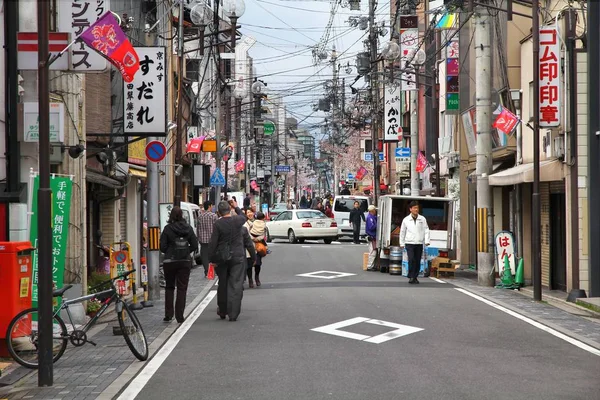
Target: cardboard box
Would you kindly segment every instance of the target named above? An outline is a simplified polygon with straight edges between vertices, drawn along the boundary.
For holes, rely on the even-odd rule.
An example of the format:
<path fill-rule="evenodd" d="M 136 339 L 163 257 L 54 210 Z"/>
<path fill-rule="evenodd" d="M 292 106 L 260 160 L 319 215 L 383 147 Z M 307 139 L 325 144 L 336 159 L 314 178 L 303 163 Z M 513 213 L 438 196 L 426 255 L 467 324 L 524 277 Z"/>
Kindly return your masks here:
<path fill-rule="evenodd" d="M 368 265 L 369 253 L 363 253 L 363 270 L 366 271 L 368 267 Z"/>

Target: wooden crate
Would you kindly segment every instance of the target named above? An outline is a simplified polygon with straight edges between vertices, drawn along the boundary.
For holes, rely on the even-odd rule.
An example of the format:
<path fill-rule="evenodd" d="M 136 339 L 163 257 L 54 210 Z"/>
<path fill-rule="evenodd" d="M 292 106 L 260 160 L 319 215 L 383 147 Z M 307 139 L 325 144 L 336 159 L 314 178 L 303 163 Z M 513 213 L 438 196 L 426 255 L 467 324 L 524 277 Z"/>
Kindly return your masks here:
<path fill-rule="evenodd" d="M 363 270 L 366 271 L 368 267 L 368 263 L 369 253 L 363 253 Z"/>
<path fill-rule="evenodd" d="M 440 274 L 448 275 L 444 277 L 449 278 L 454 278 L 455 269 L 451 263 L 440 263 L 437 268 L 436 271 L 436 278 L 440 278 Z"/>

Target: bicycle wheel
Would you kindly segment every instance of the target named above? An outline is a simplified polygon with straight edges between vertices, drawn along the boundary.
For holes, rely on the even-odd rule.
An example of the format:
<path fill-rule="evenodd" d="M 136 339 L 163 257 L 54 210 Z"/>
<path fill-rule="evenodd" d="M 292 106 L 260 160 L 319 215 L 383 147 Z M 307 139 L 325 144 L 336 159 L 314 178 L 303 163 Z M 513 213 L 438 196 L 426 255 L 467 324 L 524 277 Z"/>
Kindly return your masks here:
<path fill-rule="evenodd" d="M 133 354 L 141 361 L 147 360 L 148 356 L 148 347 L 146 338 L 141 325 L 137 317 L 124 301 L 117 304 L 117 311 L 119 323 L 126 342 Z M 119 305 L 123 306 L 119 312 Z"/>
<path fill-rule="evenodd" d="M 23 311 L 13 318 L 8 327 L 6 335 L 6 342 L 8 350 L 13 359 L 23 366 L 34 369 L 38 368 L 38 326 L 39 317 L 37 308 L 32 308 Z M 63 354 L 67 346 L 68 338 L 67 328 L 61 317 L 57 315 L 53 317 L 53 342 L 52 346 L 53 356 L 53 362 L 56 362 Z"/>

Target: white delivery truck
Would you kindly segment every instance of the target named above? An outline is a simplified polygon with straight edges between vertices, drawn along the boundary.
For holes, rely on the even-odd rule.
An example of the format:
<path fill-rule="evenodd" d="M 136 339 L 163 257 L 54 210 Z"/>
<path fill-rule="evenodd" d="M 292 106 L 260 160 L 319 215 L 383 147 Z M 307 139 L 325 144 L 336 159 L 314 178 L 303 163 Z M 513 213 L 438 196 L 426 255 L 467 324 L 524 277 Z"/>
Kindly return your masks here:
<path fill-rule="evenodd" d="M 387 270 L 390 263 L 390 255 L 392 259 L 399 254 L 402 256 L 402 275 L 407 275 L 408 261 L 405 250 L 400 253 L 399 245 L 399 237 L 402 220 L 409 214 L 409 202 L 418 201 L 420 208 L 420 214 L 426 218 L 430 231 L 430 245 L 425 248 L 421 266 L 421 274 L 425 271 L 430 260 L 442 254 L 447 257 L 454 251 L 454 201 L 449 198 L 422 196 L 409 196 L 385 195 L 380 197 L 378 210 L 377 244 L 380 252 L 380 260 L 382 269 Z"/>

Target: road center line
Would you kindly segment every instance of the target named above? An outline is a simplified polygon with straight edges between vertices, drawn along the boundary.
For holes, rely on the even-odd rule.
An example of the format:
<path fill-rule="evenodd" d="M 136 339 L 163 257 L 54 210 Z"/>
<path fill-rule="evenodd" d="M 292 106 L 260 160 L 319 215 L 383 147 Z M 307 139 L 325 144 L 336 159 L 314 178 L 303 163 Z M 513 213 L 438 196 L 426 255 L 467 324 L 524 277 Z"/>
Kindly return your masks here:
<path fill-rule="evenodd" d="M 135 399 L 145 386 L 171 353 L 186 333 L 210 303 L 216 295 L 216 291 L 212 289 L 197 307 L 192 312 L 180 326 L 171 337 L 141 371 L 122 393 L 117 400 L 124 400 Z"/>
<path fill-rule="evenodd" d="M 480 301 L 493 307 L 544 331 L 569 343 L 586 351 L 597 356 L 600 356 L 600 349 L 595 348 L 569 336 L 529 318 L 480 296 L 461 288 L 455 288 L 456 290 L 461 292 Z"/>

